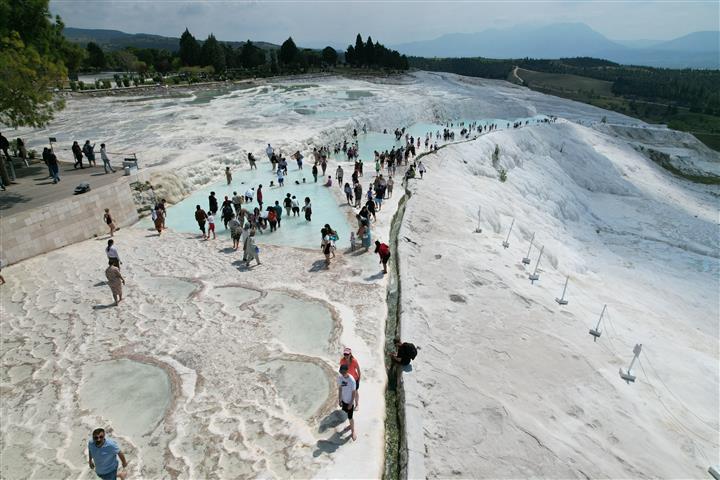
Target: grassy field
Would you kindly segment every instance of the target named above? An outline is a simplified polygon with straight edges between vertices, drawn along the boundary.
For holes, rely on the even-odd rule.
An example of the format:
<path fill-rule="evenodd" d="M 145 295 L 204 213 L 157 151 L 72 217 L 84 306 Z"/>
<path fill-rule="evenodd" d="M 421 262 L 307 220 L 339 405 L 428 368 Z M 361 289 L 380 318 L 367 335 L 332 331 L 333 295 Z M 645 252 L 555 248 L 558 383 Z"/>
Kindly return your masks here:
<path fill-rule="evenodd" d="M 524 81 L 525 85 L 534 88 L 535 86 L 549 90 L 556 90 L 572 92 L 587 92 L 590 94 L 604 96 L 612 96 L 611 92 L 612 82 L 574 75 L 537 72 L 518 68 L 517 75 Z"/>
<path fill-rule="evenodd" d="M 529 88 L 545 93 L 571 99 L 634 117 L 649 123 L 666 124 L 669 128 L 690 133 L 710 148 L 720 152 L 720 117 L 700 113 L 690 112 L 687 108 L 679 107 L 671 108 L 667 105 L 660 102 L 650 102 L 613 95 L 611 89 L 612 83 L 605 81 L 574 75 L 537 72 L 518 68 L 517 74 Z M 507 79 L 514 83 L 519 83 L 512 72 Z"/>

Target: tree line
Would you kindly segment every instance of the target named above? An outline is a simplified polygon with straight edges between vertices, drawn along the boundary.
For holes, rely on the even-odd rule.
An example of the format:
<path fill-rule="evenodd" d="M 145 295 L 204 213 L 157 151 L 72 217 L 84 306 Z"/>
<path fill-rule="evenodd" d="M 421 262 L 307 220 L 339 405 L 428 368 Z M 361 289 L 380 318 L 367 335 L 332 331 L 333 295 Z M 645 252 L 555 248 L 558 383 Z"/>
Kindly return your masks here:
<path fill-rule="evenodd" d="M 341 63 L 352 68 L 369 68 L 399 70 L 408 70 L 407 58 L 368 37 L 366 42 L 359 33 L 354 46 L 350 44 L 346 51 L 339 53 L 331 45 L 319 50 L 298 48 L 291 36 L 277 49 L 262 49 L 249 40 L 236 47 L 228 43 L 218 41 L 212 33 L 204 40 L 199 40 L 187 29 L 180 35 L 178 52 L 171 52 L 163 49 L 130 47 L 116 51 L 104 51 L 97 43 L 91 42 L 86 45 L 82 66 L 86 70 L 105 70 L 130 71 L 146 74 L 191 71 L 201 72 L 206 75 L 223 75 L 232 79 L 234 72 L 241 70 L 251 71 L 260 74 L 299 73 L 311 68 L 334 67 Z"/>
<path fill-rule="evenodd" d="M 410 67 L 407 57 L 394 50 L 390 50 L 378 42 L 373 43 L 372 37 L 368 36 L 367 41 L 363 42 L 362 36 L 357 33 L 355 44 L 347 47 L 345 54 L 345 59 L 347 63 L 355 67 L 384 68 L 399 70 L 406 70 Z"/>

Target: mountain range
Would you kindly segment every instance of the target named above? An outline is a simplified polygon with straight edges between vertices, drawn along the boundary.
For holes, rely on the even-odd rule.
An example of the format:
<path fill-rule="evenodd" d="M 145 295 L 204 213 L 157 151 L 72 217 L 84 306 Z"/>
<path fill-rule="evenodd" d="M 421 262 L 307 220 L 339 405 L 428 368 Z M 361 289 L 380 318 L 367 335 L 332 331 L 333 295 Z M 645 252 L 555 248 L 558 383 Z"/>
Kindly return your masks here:
<path fill-rule="evenodd" d="M 669 41 L 651 40 L 646 39 L 618 41 L 611 40 L 583 23 L 564 23 L 542 26 L 523 25 L 502 29 L 490 29 L 475 33 L 449 33 L 435 39 L 398 44 L 389 47 L 411 56 L 432 57 L 541 58 L 547 59 L 584 56 L 607 59 L 621 64 L 640 65 L 669 68 L 703 68 L 720 69 L 720 31 L 703 31 L 691 33 Z M 107 50 L 117 50 L 130 46 L 141 48 L 155 48 L 177 51 L 179 47 L 179 37 L 168 37 L 150 34 L 129 34 L 118 30 L 88 29 L 65 27 L 64 34 L 70 41 L 85 44 L 92 41 Z M 255 45 L 265 49 L 278 49 L 278 45 L 269 42 L 253 41 Z M 235 48 L 244 42 L 228 41 Z"/>
<path fill-rule="evenodd" d="M 706 31 L 696 32 L 668 41 L 639 40 L 635 41 L 613 41 L 583 23 L 565 23 L 542 26 L 519 26 L 502 29 L 490 29 L 475 33 L 456 33 L 446 34 L 432 40 L 410 42 L 391 46 L 401 53 L 414 56 L 429 57 L 546 58 L 576 57 L 583 56 L 601 58 L 624 64 L 672 68 L 720 68 L 720 31 Z"/>

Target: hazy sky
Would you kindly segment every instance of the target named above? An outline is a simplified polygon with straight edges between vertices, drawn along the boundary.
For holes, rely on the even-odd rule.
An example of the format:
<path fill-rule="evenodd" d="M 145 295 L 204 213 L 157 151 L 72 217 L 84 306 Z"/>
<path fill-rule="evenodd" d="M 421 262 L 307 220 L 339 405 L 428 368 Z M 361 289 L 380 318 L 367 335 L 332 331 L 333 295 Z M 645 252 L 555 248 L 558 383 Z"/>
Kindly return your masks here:
<path fill-rule="evenodd" d="M 381 0 L 359 1 L 284 1 L 262 0 L 229 1 L 123 0 L 50 0 L 51 13 L 61 15 L 67 26 L 86 28 L 100 28 L 121 30 L 130 33 L 150 33 L 177 37 L 187 26 L 196 37 L 204 39 L 211 31 L 219 40 L 261 40 L 280 43 L 290 35 L 301 45 L 314 47 L 329 44 L 343 46 L 354 41 L 354 36 L 359 32 L 387 45 L 434 38 L 445 33 L 471 33 L 495 27 L 503 28 L 519 24 L 547 24 L 561 22 L 583 22 L 611 39 L 627 40 L 644 39 L 670 39 L 695 31 L 720 29 L 720 1 L 608 1 L 594 0 L 572 1 L 481 1 L 459 0 L 437 1 L 393 1 Z"/>

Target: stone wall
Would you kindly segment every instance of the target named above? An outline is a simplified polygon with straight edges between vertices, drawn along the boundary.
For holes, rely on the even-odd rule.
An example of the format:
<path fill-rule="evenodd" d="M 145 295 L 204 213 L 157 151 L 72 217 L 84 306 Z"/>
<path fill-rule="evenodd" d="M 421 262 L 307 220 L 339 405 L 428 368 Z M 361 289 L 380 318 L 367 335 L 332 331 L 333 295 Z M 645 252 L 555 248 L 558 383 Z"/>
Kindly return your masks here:
<path fill-rule="evenodd" d="M 116 226 L 127 226 L 139 220 L 128 183 L 128 179 L 137 180 L 133 177 L 125 177 L 115 183 L 101 187 L 95 190 L 13 215 L 0 217 L 0 259 L 4 266 L 68 245 L 108 233 L 108 226 L 103 222 L 104 209 L 109 208 Z"/>

